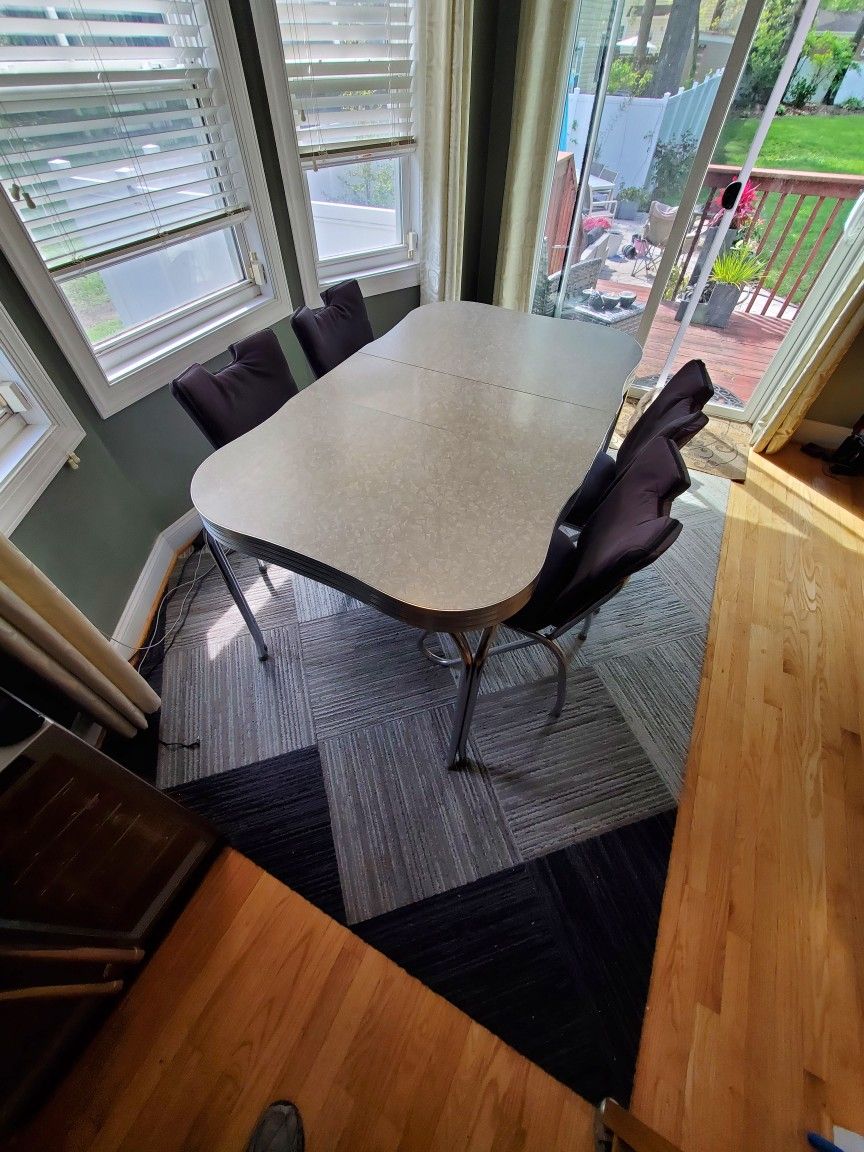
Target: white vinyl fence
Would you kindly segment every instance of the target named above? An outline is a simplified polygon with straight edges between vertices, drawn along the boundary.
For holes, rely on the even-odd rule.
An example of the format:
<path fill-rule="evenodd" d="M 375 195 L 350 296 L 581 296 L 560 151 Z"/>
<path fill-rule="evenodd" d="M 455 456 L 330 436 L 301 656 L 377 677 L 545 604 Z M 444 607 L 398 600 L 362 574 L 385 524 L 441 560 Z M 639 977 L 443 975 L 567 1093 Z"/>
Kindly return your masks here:
<path fill-rule="evenodd" d="M 607 95 L 605 102 L 595 159 L 617 173 L 616 194 L 623 187 L 643 187 L 647 182 L 657 144 L 679 137 L 685 132 L 690 132 L 698 139 L 703 131 L 722 76 L 722 69 L 711 74 L 698 84 L 661 97 L 638 97 L 627 95 Z M 568 95 L 567 128 L 568 149 L 573 151 L 578 164 L 584 152 L 594 94 L 577 91 Z"/>

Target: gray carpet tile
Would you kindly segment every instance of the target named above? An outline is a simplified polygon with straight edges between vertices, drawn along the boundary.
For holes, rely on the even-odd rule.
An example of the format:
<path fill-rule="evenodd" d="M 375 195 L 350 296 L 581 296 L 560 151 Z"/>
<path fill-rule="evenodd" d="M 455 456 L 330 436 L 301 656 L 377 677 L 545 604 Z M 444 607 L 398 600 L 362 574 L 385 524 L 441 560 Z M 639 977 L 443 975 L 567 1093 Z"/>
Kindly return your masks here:
<path fill-rule="evenodd" d="M 600 678 L 671 794 L 677 799 L 680 793 L 691 737 L 704 654 L 705 636 L 700 634 L 675 639 L 657 646 L 594 665 L 594 670 Z"/>
<path fill-rule="evenodd" d="M 520 854 L 528 860 L 669 809 L 673 799 L 594 670 L 577 668 L 571 671 L 567 704 L 557 721 L 548 714 L 554 702 L 554 684 L 552 680 L 513 689 L 478 701 L 471 742 L 489 776 Z"/>
<path fill-rule="evenodd" d="M 352 610 L 363 608 L 362 602 L 328 586 L 295 573 L 294 580 L 294 593 L 298 619 L 302 623 Z"/>
<path fill-rule="evenodd" d="M 368 608 L 300 624 L 304 669 L 319 739 L 392 718 L 451 703 L 455 700 L 454 683 L 447 670 L 431 666 L 417 650 L 418 631 Z"/>
<path fill-rule="evenodd" d="M 246 626 L 227 589 L 219 571 L 215 570 L 207 576 L 191 603 L 186 620 L 176 639 L 176 645 L 205 642 L 215 649 L 240 634 L 247 634 Z M 259 573 L 255 559 L 232 553 L 230 562 L 261 630 L 289 625 L 297 621 L 292 574 L 288 571 L 270 564 L 266 574 Z M 177 591 L 166 611 L 166 631 L 170 634 L 180 614 L 188 589 Z M 204 552 L 200 571 L 204 573 L 214 564 L 208 552 Z M 195 560 L 187 568 L 186 579 L 190 579 L 195 569 Z"/>
<path fill-rule="evenodd" d="M 725 517 L 719 513 L 701 514 L 684 524 L 684 528 L 678 540 L 657 562 L 654 568 L 669 584 L 699 615 L 707 628 L 713 598 L 719 560 Z"/>
<path fill-rule="evenodd" d="M 444 766 L 453 708 L 435 708 L 326 738 L 319 745 L 331 812 L 332 827 L 348 922 L 355 923 L 486 876 L 519 862 L 519 857 L 486 773 L 476 768 L 448 771 Z"/>
<path fill-rule="evenodd" d="M 672 515 L 685 522 L 706 513 L 725 515 L 732 481 L 718 475 L 701 472 L 690 468 L 691 485 L 689 489 L 675 500 Z"/>
<path fill-rule="evenodd" d="M 588 666 L 681 637 L 705 632 L 705 621 L 652 567 L 634 574 L 619 594 L 602 607 L 598 616 L 594 618 L 586 643 L 574 658 L 573 664 Z"/>
<path fill-rule="evenodd" d="M 265 632 L 270 654 L 268 661 L 258 661 L 250 635 L 244 631 L 230 639 L 175 646 L 166 656 L 162 704 L 161 741 L 187 743 L 200 739 L 199 749 L 160 748 L 157 779 L 161 787 L 171 786 L 305 747 L 316 742 L 312 716 L 300 659 L 299 627 L 295 624 Z"/>

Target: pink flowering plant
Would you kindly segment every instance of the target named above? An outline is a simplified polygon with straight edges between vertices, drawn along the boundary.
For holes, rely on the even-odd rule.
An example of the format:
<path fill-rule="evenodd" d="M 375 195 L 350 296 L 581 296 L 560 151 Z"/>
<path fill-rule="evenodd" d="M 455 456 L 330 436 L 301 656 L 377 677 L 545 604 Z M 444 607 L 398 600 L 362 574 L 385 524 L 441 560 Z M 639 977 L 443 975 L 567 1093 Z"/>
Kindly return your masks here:
<path fill-rule="evenodd" d="M 730 227 L 737 229 L 743 229 L 749 227 L 754 221 L 756 211 L 757 189 L 749 178 L 743 188 Z M 717 210 L 710 222 L 711 226 L 718 226 L 723 217 L 722 200 L 722 192 L 712 201 L 712 207 Z"/>
<path fill-rule="evenodd" d="M 587 232 L 595 228 L 601 228 L 605 230 L 611 229 L 611 220 L 607 217 L 603 216 L 594 217 L 588 216 L 583 221 L 583 230 Z"/>

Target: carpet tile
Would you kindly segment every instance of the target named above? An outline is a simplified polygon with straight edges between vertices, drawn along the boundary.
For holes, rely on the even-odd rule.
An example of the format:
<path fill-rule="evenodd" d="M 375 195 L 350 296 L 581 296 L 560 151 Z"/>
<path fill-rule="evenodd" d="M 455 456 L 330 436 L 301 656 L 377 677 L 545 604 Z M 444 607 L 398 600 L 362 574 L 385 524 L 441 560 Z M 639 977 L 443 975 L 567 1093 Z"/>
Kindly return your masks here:
<path fill-rule="evenodd" d="M 550 680 L 514 689 L 480 700 L 475 715 L 471 739 L 482 765 L 487 770 L 511 834 L 523 858 L 536 857 L 669 808 L 674 800 L 594 670 L 577 668 L 570 672 L 568 700 L 560 718 L 554 719 L 548 713 L 554 702 L 554 682 Z"/>
<path fill-rule="evenodd" d="M 694 719 L 704 653 L 704 637 L 686 636 L 624 656 L 595 664 L 594 669 L 621 713 L 627 717 L 627 723 L 672 796 L 677 800 L 681 790 Z"/>
<path fill-rule="evenodd" d="M 631 1089 L 675 814 L 667 812 L 355 926 L 361 937 L 591 1102 L 609 1094 L 626 1103 Z"/>
<path fill-rule="evenodd" d="M 365 606 L 361 611 L 350 611 L 301 624 L 300 631 L 303 648 L 303 667 L 314 715 L 315 727 L 319 739 L 382 721 L 453 702 L 455 694 L 452 678 L 446 670 L 433 666 L 417 650 L 419 631 Z"/>
<path fill-rule="evenodd" d="M 343 924 L 345 915 L 330 821 L 330 815 L 318 751 L 312 746 L 222 774 L 193 781 L 167 790 L 174 799 L 211 821 L 240 852 Z"/>
<path fill-rule="evenodd" d="M 160 739 L 167 743 L 201 741 L 198 749 L 160 747 L 157 779 L 162 787 L 221 772 L 315 743 L 311 709 L 301 665 L 299 632 L 297 624 L 269 630 L 265 635 L 271 653 L 267 661 L 259 661 L 248 632 L 214 644 L 177 645 L 168 652 L 165 662 Z"/>
<path fill-rule="evenodd" d="M 333 830 L 348 919 L 350 924 L 413 902 L 507 867 L 520 859 L 486 773 L 473 769 L 449 771 L 444 768 L 452 711 L 450 707 L 427 710 L 321 740 L 321 755 L 333 822 Z"/>

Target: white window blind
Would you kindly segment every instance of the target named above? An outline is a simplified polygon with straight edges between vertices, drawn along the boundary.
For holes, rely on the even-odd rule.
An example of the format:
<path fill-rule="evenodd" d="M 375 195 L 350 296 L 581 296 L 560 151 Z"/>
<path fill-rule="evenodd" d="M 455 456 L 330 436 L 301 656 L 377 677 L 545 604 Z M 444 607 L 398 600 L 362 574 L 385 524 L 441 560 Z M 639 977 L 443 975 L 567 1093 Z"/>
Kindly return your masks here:
<path fill-rule="evenodd" d="M 103 265 L 194 230 L 205 231 L 245 215 L 248 199 L 230 123 L 214 90 L 207 62 L 208 29 L 199 25 L 195 0 L 68 0 L 57 7 L 0 5 L 0 181 L 47 266 L 55 273 Z"/>
<path fill-rule="evenodd" d="M 413 3 L 409 0 L 341 0 L 332 2 L 309 0 L 275 0 L 300 155 L 314 164 L 349 155 L 390 153 L 415 144 Z"/>

